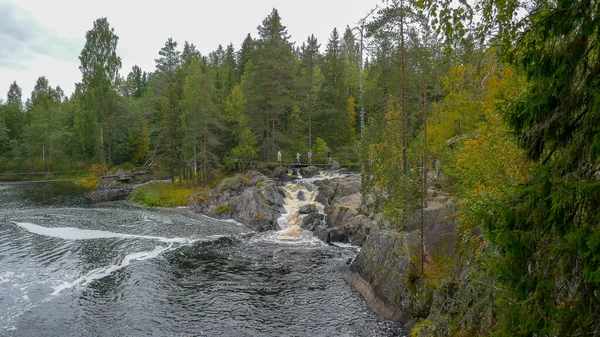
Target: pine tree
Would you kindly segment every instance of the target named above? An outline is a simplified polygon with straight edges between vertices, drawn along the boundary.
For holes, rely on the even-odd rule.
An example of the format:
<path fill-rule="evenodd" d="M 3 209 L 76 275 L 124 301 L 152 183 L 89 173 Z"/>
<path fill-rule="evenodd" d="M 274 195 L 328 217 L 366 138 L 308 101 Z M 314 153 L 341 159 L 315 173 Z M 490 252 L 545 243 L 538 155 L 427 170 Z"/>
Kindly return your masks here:
<path fill-rule="evenodd" d="M 292 46 L 289 41 L 286 28 L 281 22 L 281 18 L 275 8 L 270 15 L 264 19 L 262 25 L 258 27 L 259 37 L 253 59 L 252 68 L 248 70 L 247 77 L 244 83 L 244 93 L 247 98 L 249 115 L 252 129 L 261 136 L 261 141 L 263 145 L 263 158 L 267 161 L 274 158 L 276 143 L 288 141 L 285 136 L 286 130 L 291 129 L 296 121 L 293 114 L 293 79 L 292 74 L 294 62 L 292 52 Z"/>
<path fill-rule="evenodd" d="M 301 80 L 302 82 L 300 86 L 301 89 L 300 94 L 303 98 L 300 103 L 302 104 L 303 115 L 307 116 L 308 120 L 308 149 L 312 148 L 313 143 L 312 134 L 312 122 L 314 111 L 315 101 L 315 97 L 318 91 L 319 79 L 318 77 L 319 73 L 318 65 L 320 56 L 319 51 L 320 45 L 312 34 L 301 47 Z"/>
<path fill-rule="evenodd" d="M 235 72 L 236 78 L 238 82 L 241 80 L 242 76 L 245 72 L 248 61 L 250 61 L 255 49 L 256 44 L 252 37 L 251 37 L 250 33 L 248 33 L 241 46 L 239 51 L 237 52 L 237 56 Z"/>

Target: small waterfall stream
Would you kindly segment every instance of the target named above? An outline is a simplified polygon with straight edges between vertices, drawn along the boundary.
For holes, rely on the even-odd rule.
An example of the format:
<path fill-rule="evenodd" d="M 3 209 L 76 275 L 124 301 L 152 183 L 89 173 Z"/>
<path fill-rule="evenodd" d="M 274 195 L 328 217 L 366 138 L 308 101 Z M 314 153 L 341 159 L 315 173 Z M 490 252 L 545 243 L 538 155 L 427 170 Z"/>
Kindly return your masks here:
<path fill-rule="evenodd" d="M 313 203 L 321 213 L 323 210 L 323 206 L 319 203 L 315 201 L 318 191 L 315 187 L 310 191 L 306 186 L 292 183 L 288 183 L 283 188 L 286 196 L 284 205 L 285 213 L 282 214 L 277 221 L 281 229 L 278 233 L 279 240 L 286 241 L 296 241 L 306 239 L 305 236 L 308 235 L 312 238 L 312 233 L 307 234 L 300 226 L 302 220 L 306 215 L 299 212 L 302 207 Z"/>
<path fill-rule="evenodd" d="M 300 209 L 307 205 L 315 205 L 318 212 L 324 215 L 324 206 L 316 201 L 318 194 L 318 190 L 314 183 L 315 181 L 335 178 L 340 176 L 340 173 L 325 172 L 318 172 L 320 173 L 310 178 L 300 178 L 295 182 L 286 184 L 283 188 L 285 194 L 284 207 L 285 212 L 277 219 L 278 224 L 281 228 L 272 239 L 283 242 L 296 243 L 323 243 L 313 236 L 312 232 L 302 229 L 300 225 L 303 219 L 308 214 L 301 214 Z M 299 171 L 295 175 L 300 176 Z"/>

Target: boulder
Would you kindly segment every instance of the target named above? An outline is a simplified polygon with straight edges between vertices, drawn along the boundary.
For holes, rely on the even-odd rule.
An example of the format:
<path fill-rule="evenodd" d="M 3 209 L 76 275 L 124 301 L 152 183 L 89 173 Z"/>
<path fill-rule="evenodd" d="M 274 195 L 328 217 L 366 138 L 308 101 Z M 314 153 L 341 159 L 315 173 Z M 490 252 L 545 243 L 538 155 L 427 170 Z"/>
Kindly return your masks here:
<path fill-rule="evenodd" d="M 306 197 L 305 192 L 301 189 L 300 191 L 299 189 L 296 196 L 299 201 L 306 201 Z"/>
<path fill-rule="evenodd" d="M 318 211 L 317 206 L 313 204 L 309 204 L 302 206 L 299 210 L 299 214 L 304 214 L 317 213 Z"/>
<path fill-rule="evenodd" d="M 321 214 L 315 212 L 313 213 L 307 214 L 302 220 L 300 224 L 300 227 L 307 230 L 314 231 L 316 227 L 322 225 L 323 217 L 325 217 Z"/>
<path fill-rule="evenodd" d="M 269 179 L 261 173 L 255 171 L 251 171 L 244 175 L 240 175 L 230 178 L 225 179 L 217 185 L 218 186 L 209 193 L 210 198 L 202 202 L 192 202 L 191 209 L 206 215 L 218 218 L 232 218 L 241 223 L 254 230 L 263 231 L 275 229 L 279 228 L 277 220 L 283 211 L 284 197 L 284 193 L 274 180 Z"/>
<path fill-rule="evenodd" d="M 312 166 L 306 166 L 308 167 L 303 167 L 299 169 L 300 175 L 304 178 L 308 178 L 312 177 L 316 175 L 321 171 L 318 167 Z"/>

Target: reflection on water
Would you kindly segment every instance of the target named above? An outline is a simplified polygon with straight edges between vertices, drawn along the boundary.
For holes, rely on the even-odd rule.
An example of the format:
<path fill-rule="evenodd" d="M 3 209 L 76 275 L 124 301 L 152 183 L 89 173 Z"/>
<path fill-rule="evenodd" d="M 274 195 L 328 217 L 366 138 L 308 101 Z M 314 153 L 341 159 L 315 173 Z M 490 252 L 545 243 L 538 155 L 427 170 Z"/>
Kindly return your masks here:
<path fill-rule="evenodd" d="M 74 204 L 81 206 L 90 204 L 92 202 L 91 193 L 95 188 L 78 183 L 74 180 L 67 181 L 35 182 L 25 182 L 1 183 L 0 186 L 4 193 L 0 192 L 0 202 L 10 198 L 18 198 L 19 203 L 47 205 Z"/>
<path fill-rule="evenodd" d="M 212 219 L 181 209 L 149 209 L 136 206 L 124 201 L 92 205 L 85 196 L 87 192 L 70 184 L 53 184 L 43 192 L 42 184 L 0 184 L 4 191 L 0 196 L 0 335 L 7 336 L 406 336 L 403 326 L 385 320 L 368 309 L 359 294 L 343 281 L 337 269 L 357 253 L 355 248 L 330 246 L 300 235 L 294 243 L 278 239 L 282 233 L 254 233 L 236 223 Z M 294 208 L 306 201 L 295 203 Z"/>

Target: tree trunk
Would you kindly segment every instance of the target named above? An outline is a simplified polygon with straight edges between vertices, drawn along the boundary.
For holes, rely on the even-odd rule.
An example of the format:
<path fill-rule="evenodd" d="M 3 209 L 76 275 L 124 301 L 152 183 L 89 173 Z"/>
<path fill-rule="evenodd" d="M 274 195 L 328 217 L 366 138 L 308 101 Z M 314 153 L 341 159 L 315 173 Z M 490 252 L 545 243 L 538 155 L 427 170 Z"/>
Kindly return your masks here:
<path fill-rule="evenodd" d="M 402 139 L 402 143 L 403 171 L 404 175 L 408 175 L 407 146 L 407 116 L 405 102 L 405 94 L 406 90 L 405 85 L 405 57 L 404 34 L 404 29 L 403 31 L 404 24 L 403 1 L 401 3 L 401 13 L 402 11 L 400 32 L 401 36 L 401 67 L 402 89 L 401 103 L 402 105 L 402 133 L 403 131 Z"/>
<path fill-rule="evenodd" d="M 203 169 L 203 187 L 206 188 L 207 186 L 207 135 L 205 130 L 203 138 L 203 158 L 204 156 L 203 164 L 204 168 Z"/>
<path fill-rule="evenodd" d="M 424 107 L 423 116 L 424 120 L 423 129 L 423 156 L 422 175 L 423 173 L 422 182 L 422 194 L 421 217 L 421 274 L 425 273 L 424 272 L 424 261 L 425 257 L 424 250 L 424 210 L 427 206 L 427 143 L 427 83 L 424 79 Z"/>
<path fill-rule="evenodd" d="M 194 175 L 193 173 L 194 178 L 194 182 L 196 186 L 198 185 L 197 168 L 197 160 L 196 155 L 197 157 L 196 151 L 196 147 L 194 147 Z"/>
<path fill-rule="evenodd" d="M 104 147 L 104 129 L 102 123 L 100 125 L 100 159 L 102 164 L 105 164 Z"/>

